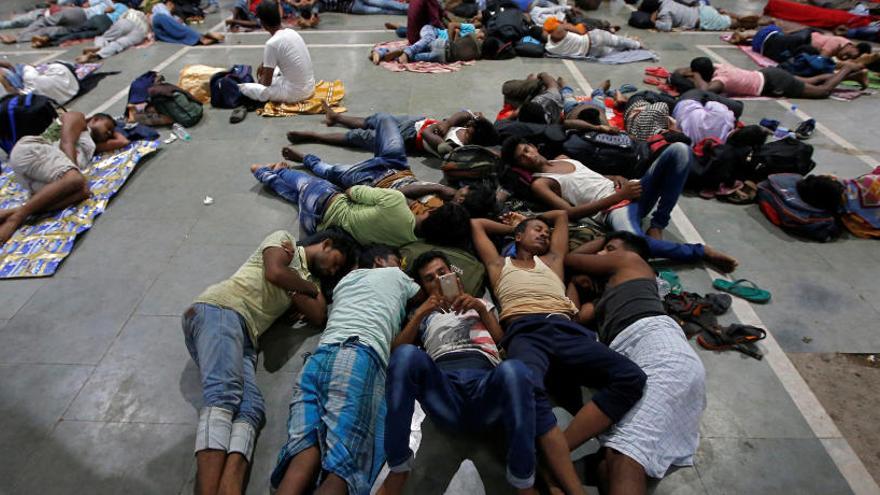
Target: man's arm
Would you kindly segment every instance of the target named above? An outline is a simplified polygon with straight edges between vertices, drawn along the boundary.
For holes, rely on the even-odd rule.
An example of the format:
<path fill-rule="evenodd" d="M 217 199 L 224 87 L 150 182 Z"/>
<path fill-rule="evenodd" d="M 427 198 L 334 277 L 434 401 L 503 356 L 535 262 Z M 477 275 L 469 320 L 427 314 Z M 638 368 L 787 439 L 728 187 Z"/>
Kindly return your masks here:
<path fill-rule="evenodd" d="M 584 243 L 579 246 L 575 249 L 570 252 L 570 254 L 588 254 L 590 255 L 598 253 L 604 247 L 605 241 L 605 236 L 601 237 L 598 237 L 590 241 Z"/>
<path fill-rule="evenodd" d="M 494 283 L 502 265 L 503 261 L 489 235 L 507 235 L 513 233 L 513 227 L 489 220 L 481 219 L 471 219 L 471 228 L 474 245 L 479 258 L 487 268 L 490 276 L 490 282 Z"/>
<path fill-rule="evenodd" d="M 293 305 L 296 311 L 302 313 L 309 322 L 318 327 L 324 327 L 327 319 L 327 305 L 324 296 L 319 292 L 317 297 L 311 297 L 301 293 L 294 294 L 291 299 Z"/>
<path fill-rule="evenodd" d="M 403 329 L 393 340 L 391 346 L 392 350 L 403 344 L 414 344 L 418 336 L 418 330 L 423 320 L 434 311 L 442 307 L 443 303 L 442 299 L 436 296 L 431 296 L 422 303 L 415 311 L 412 316 Z"/>
<path fill-rule="evenodd" d="M 564 210 L 553 210 L 541 214 L 539 217 L 552 224 L 552 232 L 551 234 L 549 256 L 545 256 L 550 261 L 555 272 L 562 278 L 564 277 L 564 261 L 565 257 L 568 252 L 568 243 L 569 239 L 568 226 L 569 220 L 568 216 Z"/>
<path fill-rule="evenodd" d="M 422 184 L 412 184 L 398 189 L 405 197 L 416 199 L 429 194 L 435 194 L 446 200 L 452 199 L 455 195 L 456 189 L 439 183 L 426 183 Z"/>
<path fill-rule="evenodd" d="M 96 152 L 101 153 L 118 149 L 123 147 L 129 144 L 131 142 L 123 134 L 115 130 L 113 137 L 103 142 L 96 145 Z"/>
<path fill-rule="evenodd" d="M 293 247 L 286 249 L 282 247 L 273 246 L 267 248 L 263 251 L 264 271 L 264 276 L 267 281 L 285 290 L 293 292 L 307 296 L 311 298 L 316 298 L 319 294 L 318 287 L 314 284 L 305 280 L 295 271 L 289 268 L 289 264 L 293 257 Z"/>
<path fill-rule="evenodd" d="M 626 199 L 633 199 L 626 194 L 632 195 L 637 187 L 634 182 L 628 189 L 626 186 L 622 189 L 604 198 L 591 202 L 573 206 L 562 198 L 551 189 L 548 181 L 539 179 L 532 182 L 531 190 L 543 203 L 552 208 L 563 210 L 568 214 L 569 218 L 574 220 L 593 215 L 601 211 L 603 211 Z"/>
<path fill-rule="evenodd" d="M 635 258 L 640 258 L 637 254 L 626 251 L 619 251 L 602 256 L 594 254 L 570 253 L 565 256 L 565 266 L 575 271 L 592 275 L 608 276 L 613 274 L 629 263 L 635 261 Z"/>
<path fill-rule="evenodd" d="M 488 307 L 484 301 L 468 294 L 462 293 L 452 303 L 450 309 L 458 314 L 462 314 L 467 311 L 472 310 L 476 311 L 496 345 L 503 339 L 503 331 L 499 322 L 496 316 Z"/>
<path fill-rule="evenodd" d="M 699 73 L 693 72 L 692 78 L 697 88 L 710 92 L 714 93 L 719 94 L 723 93 L 724 88 L 724 84 L 718 80 L 714 80 L 709 82 L 705 81 Z"/>
<path fill-rule="evenodd" d="M 84 114 L 80 112 L 66 112 L 60 116 L 62 130 L 61 131 L 60 148 L 64 154 L 68 156 L 73 163 L 77 163 L 77 152 L 76 148 L 80 135 L 87 130 L 87 124 Z"/>

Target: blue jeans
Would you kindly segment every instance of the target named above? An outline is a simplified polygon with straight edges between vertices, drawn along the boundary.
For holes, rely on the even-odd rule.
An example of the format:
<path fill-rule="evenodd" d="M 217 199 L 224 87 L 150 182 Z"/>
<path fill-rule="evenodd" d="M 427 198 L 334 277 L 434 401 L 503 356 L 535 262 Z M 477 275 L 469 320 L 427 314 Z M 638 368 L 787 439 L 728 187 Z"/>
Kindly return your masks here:
<path fill-rule="evenodd" d="M 199 369 L 202 385 L 203 407 L 218 407 L 233 412 L 233 421 L 245 421 L 258 431 L 265 422 L 265 407 L 263 397 L 256 383 L 255 375 L 257 355 L 243 318 L 235 311 L 208 304 L 196 303 L 185 314 L 182 321 L 183 331 L 187 348 Z"/>
<path fill-rule="evenodd" d="M 389 363 L 386 391 L 387 414 L 385 421 L 385 452 L 391 471 L 408 471 L 411 467 L 413 453 L 409 446 L 410 427 L 415 401 L 419 401 L 429 417 L 440 426 L 453 431 L 479 432 L 499 423 L 503 423 L 508 439 L 507 478 L 514 487 L 522 489 L 534 485 L 535 461 L 535 406 L 534 389 L 526 365 L 516 360 L 506 360 L 494 368 L 468 368 L 444 371 L 423 351 L 412 345 L 402 345 L 392 353 Z"/>
<path fill-rule="evenodd" d="M 570 86 L 566 86 L 560 89 L 560 92 L 563 98 L 563 111 L 567 114 L 576 107 L 582 103 L 577 101 L 574 95 L 574 91 Z M 585 104 L 590 104 L 596 107 L 604 114 L 605 110 L 605 92 L 601 89 L 594 89 L 591 95 L 591 101 Z"/>
<path fill-rule="evenodd" d="M 262 183 L 268 186 L 277 194 L 298 206 L 300 223 L 306 233 L 310 235 L 316 232 L 318 227 L 322 221 L 324 213 L 329 202 L 333 196 L 343 191 L 326 180 L 307 174 L 301 171 L 289 169 L 273 170 L 267 167 L 263 167 L 254 172 L 254 176 Z M 310 157 L 318 158 L 307 154 L 306 159 Z"/>
<path fill-rule="evenodd" d="M 351 11 L 352 14 L 367 15 L 406 15 L 408 8 L 408 4 L 392 0 L 354 0 Z"/>
<path fill-rule="evenodd" d="M 361 128 L 351 129 L 346 132 L 345 138 L 349 146 L 367 150 L 375 153 L 377 149 L 377 125 L 379 117 L 389 117 L 393 119 L 404 142 L 406 148 L 412 151 L 415 151 L 415 141 L 417 134 L 415 126 L 418 122 L 426 118 L 422 116 L 401 115 L 391 116 L 387 114 L 373 114 L 365 119 L 365 128 Z M 385 143 L 384 147 L 389 146 Z"/>
<path fill-rule="evenodd" d="M 415 43 L 406 47 L 404 51 L 408 58 L 415 61 L 440 62 L 445 61 L 445 43 L 439 41 L 438 29 L 430 25 L 424 25 L 420 31 L 420 39 Z"/>
<path fill-rule="evenodd" d="M 652 257 L 663 258 L 678 261 L 696 261 L 704 258 L 704 248 L 702 244 L 687 244 L 655 239 L 646 236 L 641 226 L 642 220 L 656 207 L 651 219 L 651 226 L 661 229 L 667 228 L 670 216 L 684 187 L 694 157 L 689 147 L 683 143 L 673 143 L 667 147 L 653 163 L 640 180 L 642 187 L 642 194 L 638 201 L 612 211 L 608 216 L 608 221 L 613 229 L 628 231 L 639 235 L 646 239 Z"/>
<path fill-rule="evenodd" d="M 8 29 L 19 28 L 28 26 L 38 19 L 42 17 L 45 9 L 34 9 L 22 14 L 17 15 L 7 20 L 0 20 L 0 29 Z"/>

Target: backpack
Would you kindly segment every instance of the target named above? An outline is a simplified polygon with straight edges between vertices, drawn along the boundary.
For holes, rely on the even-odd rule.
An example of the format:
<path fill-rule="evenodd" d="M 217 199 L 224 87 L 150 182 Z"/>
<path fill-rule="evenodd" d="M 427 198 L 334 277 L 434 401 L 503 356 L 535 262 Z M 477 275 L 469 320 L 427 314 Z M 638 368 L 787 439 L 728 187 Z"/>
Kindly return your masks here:
<path fill-rule="evenodd" d="M 201 103 L 191 98 L 184 91 L 174 91 L 172 96 L 157 95 L 152 97 L 152 104 L 159 113 L 169 116 L 177 123 L 185 127 L 191 127 L 198 123 L 201 119 L 203 114 L 203 107 Z"/>
<path fill-rule="evenodd" d="M 490 15 L 486 23 L 486 36 L 495 37 L 505 42 L 516 42 L 528 34 L 528 27 L 523 16 L 523 12 L 515 7 L 500 7 L 497 11 Z"/>
<path fill-rule="evenodd" d="M 803 201 L 797 193 L 796 185 L 804 176 L 793 173 L 771 174 L 765 181 L 759 183 L 756 199 L 760 209 L 770 222 L 793 234 L 823 242 L 831 240 L 840 235 L 840 228 L 833 213 L 813 207 Z"/>
<path fill-rule="evenodd" d="M 39 135 L 58 117 L 54 100 L 43 96 L 31 93 L 27 95 L 8 95 L 0 99 L 0 148 L 9 154 L 17 141 L 24 136 Z"/>
<path fill-rule="evenodd" d="M 254 79 L 252 75 L 252 67 L 249 65 L 235 64 L 230 70 L 219 72 L 213 75 L 210 80 L 210 100 L 212 107 L 219 108 L 235 108 L 243 104 L 247 104 L 253 100 L 242 95 L 238 85 L 242 83 L 253 83 Z"/>
<path fill-rule="evenodd" d="M 440 251 L 448 258 L 451 270 L 459 275 L 465 292 L 476 297 L 482 296 L 484 290 L 486 271 L 484 265 L 472 254 L 465 250 L 456 248 L 437 246 L 419 241 L 404 245 L 400 249 L 402 256 L 402 269 L 406 270 L 408 266 L 421 254 L 432 250 Z"/>
<path fill-rule="evenodd" d="M 539 58 L 544 57 L 545 45 L 531 36 L 526 36 L 514 44 L 514 49 L 517 55 L 522 57 Z"/>
<path fill-rule="evenodd" d="M 478 181 L 496 176 L 499 170 L 501 159 L 488 148 L 477 145 L 465 145 L 454 149 L 443 157 L 443 164 L 441 168 L 446 182 L 452 184 L 462 181 Z"/>
<path fill-rule="evenodd" d="M 579 134 L 570 134 L 563 144 L 563 153 L 588 165 L 590 169 L 603 175 L 619 175 L 631 179 L 641 177 L 646 169 L 650 158 L 650 149 L 646 143 L 634 140 L 624 133 L 614 135 L 594 132 L 586 132 Z"/>
<path fill-rule="evenodd" d="M 767 143 L 760 147 L 752 159 L 753 169 L 749 178 L 756 181 L 762 181 L 772 174 L 787 173 L 794 173 L 806 176 L 815 167 L 815 163 L 812 159 L 813 150 L 812 146 L 792 137 L 787 137 L 783 139 Z"/>

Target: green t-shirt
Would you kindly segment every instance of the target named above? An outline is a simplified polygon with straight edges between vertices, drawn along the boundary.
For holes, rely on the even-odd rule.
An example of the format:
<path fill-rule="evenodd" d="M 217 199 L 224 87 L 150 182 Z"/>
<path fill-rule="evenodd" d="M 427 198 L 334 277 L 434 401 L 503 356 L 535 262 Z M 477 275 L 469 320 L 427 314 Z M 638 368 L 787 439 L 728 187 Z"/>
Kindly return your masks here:
<path fill-rule="evenodd" d="M 319 344 L 331 344 L 340 343 L 353 336 L 357 336 L 360 343 L 369 346 L 377 352 L 385 364 L 389 361 L 391 341 L 401 330 L 408 300 L 418 293 L 420 286 L 396 266 L 387 268 L 357 269 L 352 271 L 339 281 L 333 292 L 333 302 L 329 310 L 326 327 L 322 334 Z"/>
<path fill-rule="evenodd" d="M 381 243 L 397 247 L 417 240 L 415 233 L 415 218 L 408 206 L 405 196 L 397 190 L 377 188 L 361 185 L 351 187 L 347 195 L 339 194 L 326 209 L 319 229 L 325 229 L 331 226 L 341 227 L 349 233 L 361 244 Z"/>
<path fill-rule="evenodd" d="M 229 279 L 209 287 L 195 299 L 194 303 L 205 303 L 233 310 L 243 317 L 255 347 L 258 345 L 258 338 L 279 317 L 287 311 L 291 304 L 291 300 L 286 290 L 267 281 L 264 274 L 263 251 L 271 247 L 282 247 L 286 240 L 294 247 L 294 254 L 288 267 L 295 271 L 305 280 L 317 284 L 318 282 L 308 270 L 305 249 L 296 245 L 296 239 L 287 231 L 276 231 L 265 238 L 260 246 L 240 268 Z"/>

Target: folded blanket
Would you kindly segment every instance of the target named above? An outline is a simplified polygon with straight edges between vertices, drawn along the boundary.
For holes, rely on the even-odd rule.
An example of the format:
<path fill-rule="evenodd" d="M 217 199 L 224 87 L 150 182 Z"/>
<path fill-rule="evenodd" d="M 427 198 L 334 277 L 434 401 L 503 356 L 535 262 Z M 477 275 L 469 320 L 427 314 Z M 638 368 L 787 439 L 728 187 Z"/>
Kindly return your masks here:
<path fill-rule="evenodd" d="M 344 86 L 340 79 L 332 82 L 320 81 L 316 84 L 314 93 L 309 99 L 295 103 L 282 103 L 268 102 L 262 108 L 257 110 L 257 113 L 265 117 L 279 117 L 290 116 L 300 114 L 318 114 L 323 113 L 323 107 L 322 102 L 327 102 L 337 113 L 347 111 L 341 104 L 345 94 Z"/>
<path fill-rule="evenodd" d="M 90 229 L 96 217 L 105 210 L 111 197 L 119 190 L 140 160 L 158 149 L 159 141 L 137 141 L 114 153 L 96 156 L 85 173 L 92 194 L 90 198 L 78 204 L 40 218 L 19 228 L 9 241 L 0 248 L 0 278 L 44 277 L 53 275 L 61 263 L 71 252 L 77 235 Z M 15 207 L 27 201 L 28 193 L 16 180 L 13 172 L 5 168 L 0 177 L 0 209 Z"/>

